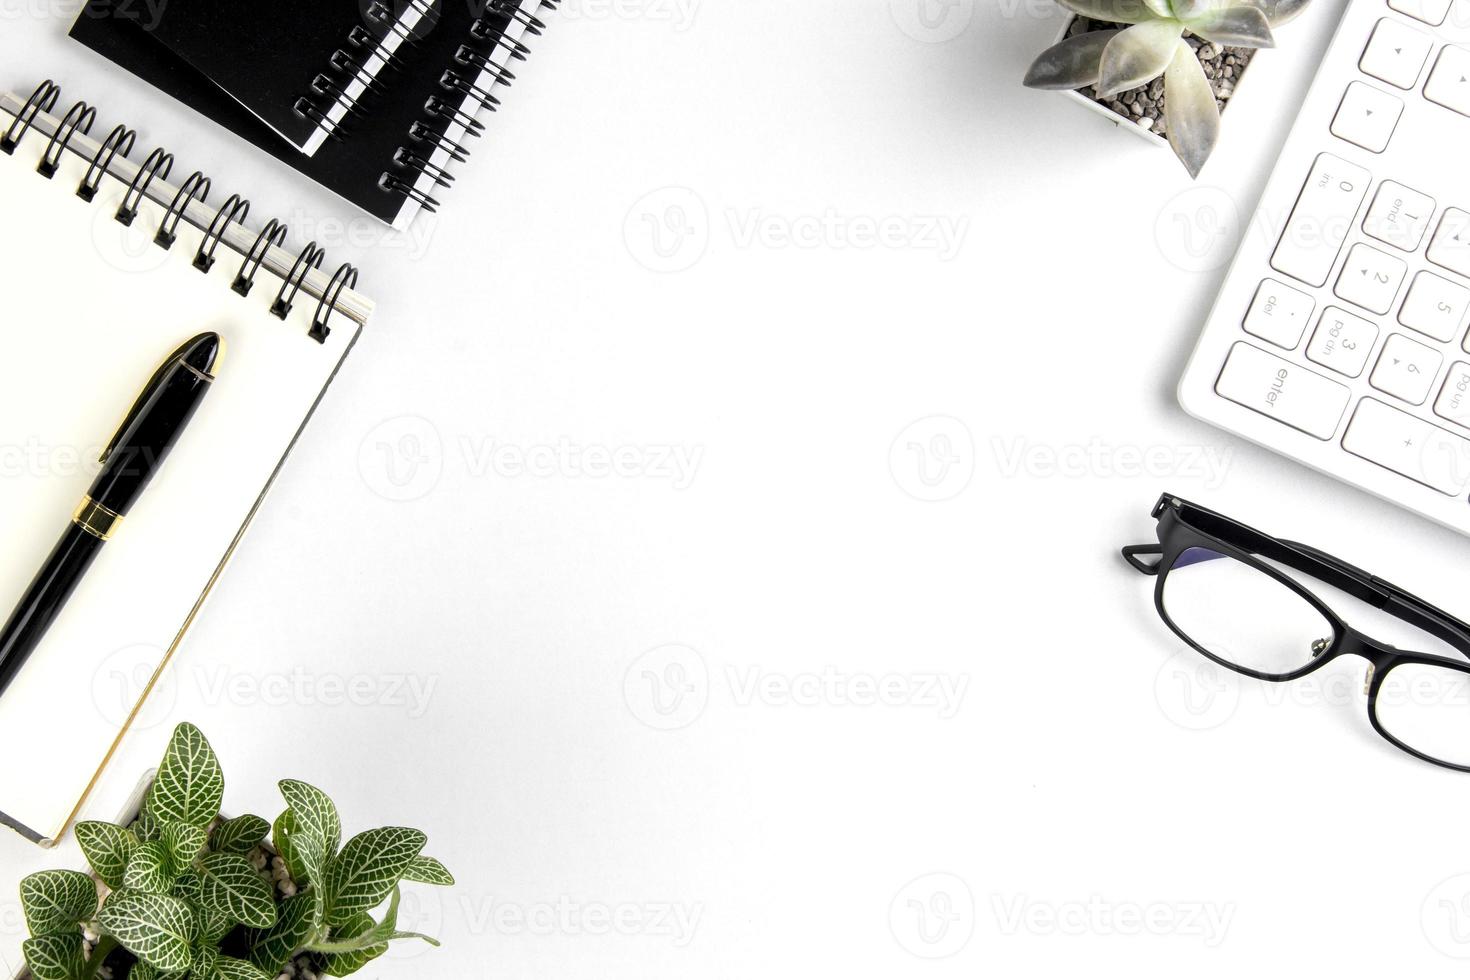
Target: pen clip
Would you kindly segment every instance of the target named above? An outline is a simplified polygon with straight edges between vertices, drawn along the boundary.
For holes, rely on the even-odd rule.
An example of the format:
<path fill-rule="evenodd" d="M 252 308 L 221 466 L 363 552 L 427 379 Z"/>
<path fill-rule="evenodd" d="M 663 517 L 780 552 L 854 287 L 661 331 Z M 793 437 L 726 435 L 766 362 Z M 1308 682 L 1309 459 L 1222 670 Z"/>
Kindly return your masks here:
<path fill-rule="evenodd" d="M 143 387 L 140 393 L 125 415 L 99 458 L 99 464 L 105 464 L 124 434 L 141 411 L 162 380 L 166 372 L 176 363 L 183 353 L 198 338 L 194 338 L 183 344 L 169 355 L 153 373 Z"/>

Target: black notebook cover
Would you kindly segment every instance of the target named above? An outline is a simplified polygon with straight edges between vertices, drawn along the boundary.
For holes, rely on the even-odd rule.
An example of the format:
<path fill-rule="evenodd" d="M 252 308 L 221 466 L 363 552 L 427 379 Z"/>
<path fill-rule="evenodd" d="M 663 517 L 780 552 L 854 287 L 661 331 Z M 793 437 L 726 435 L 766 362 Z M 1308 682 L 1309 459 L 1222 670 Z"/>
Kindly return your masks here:
<path fill-rule="evenodd" d="M 423 27 L 416 43 L 402 46 L 381 78 L 385 90 L 358 113 L 349 116 L 338 138 L 328 140 L 314 156 L 305 156 L 247 108 L 158 40 L 136 19 L 113 14 L 131 0 L 89 0 L 74 24 L 70 36 L 273 155 L 385 222 L 402 228 L 421 207 L 436 208 L 435 196 L 453 179 L 437 168 L 464 158 L 473 147 L 465 131 L 485 128 L 472 118 L 484 105 L 482 96 L 464 91 L 471 83 L 483 94 L 502 85 L 493 74 L 481 75 L 480 66 L 487 57 L 497 64 L 524 57 L 527 50 L 518 38 L 526 29 L 538 34 L 542 25 L 531 15 L 548 0 L 525 0 L 521 6 L 492 0 L 441 0 L 437 21 Z"/>
<path fill-rule="evenodd" d="M 386 5 L 349 0 L 168 0 L 152 33 L 157 40 L 210 79 L 299 148 L 314 154 L 345 106 L 359 100 L 358 92 L 365 88 L 356 75 L 371 82 L 384 62 L 368 46 L 352 44 L 353 29 L 365 30 L 393 50 L 405 21 L 418 22 L 421 9 L 406 5 L 396 21 Z M 312 116 L 296 110 L 303 99 L 316 113 Z"/>

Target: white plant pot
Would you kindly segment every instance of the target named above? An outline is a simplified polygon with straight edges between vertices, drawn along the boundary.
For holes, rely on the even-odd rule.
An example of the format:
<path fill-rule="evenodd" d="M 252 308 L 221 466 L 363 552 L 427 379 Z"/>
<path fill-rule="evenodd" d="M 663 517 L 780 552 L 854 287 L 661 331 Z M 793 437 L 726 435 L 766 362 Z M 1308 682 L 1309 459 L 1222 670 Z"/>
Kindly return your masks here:
<path fill-rule="evenodd" d="M 1094 112 L 1099 113 L 1121 129 L 1141 138 L 1154 146 L 1167 149 L 1170 145 L 1166 137 L 1150 129 L 1145 129 L 1129 119 L 1123 117 L 1113 110 L 1076 90 L 1065 90 L 1064 96 Z M 1251 64 L 1236 78 L 1235 93 L 1226 104 L 1226 112 L 1222 112 L 1222 133 L 1225 118 L 1231 105 L 1239 95 L 1240 86 L 1256 60 L 1252 57 Z M 1059 43 L 1067 37 L 1073 23 L 1078 19 L 1076 14 L 1064 20 L 1055 43 Z"/>

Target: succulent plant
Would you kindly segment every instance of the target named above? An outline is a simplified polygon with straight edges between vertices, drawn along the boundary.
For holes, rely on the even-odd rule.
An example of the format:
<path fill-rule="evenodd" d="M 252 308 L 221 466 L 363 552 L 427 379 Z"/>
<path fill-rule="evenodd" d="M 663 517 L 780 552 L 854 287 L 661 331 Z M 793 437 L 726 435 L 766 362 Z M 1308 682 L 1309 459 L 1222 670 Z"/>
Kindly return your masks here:
<path fill-rule="evenodd" d="M 1195 52 L 1185 39 L 1185 33 L 1225 46 L 1260 48 L 1274 47 L 1273 29 L 1298 15 L 1311 0 L 1057 0 L 1063 7 L 1083 17 L 1120 26 L 1070 36 L 1041 54 L 1029 68 L 1024 84 L 1038 89 L 1079 89 L 1094 85 L 1098 98 L 1108 98 L 1163 76 L 1165 84 L 1165 123 L 1170 144 L 1193 178 L 1197 176 L 1216 145 L 1221 124 L 1215 94 Z"/>

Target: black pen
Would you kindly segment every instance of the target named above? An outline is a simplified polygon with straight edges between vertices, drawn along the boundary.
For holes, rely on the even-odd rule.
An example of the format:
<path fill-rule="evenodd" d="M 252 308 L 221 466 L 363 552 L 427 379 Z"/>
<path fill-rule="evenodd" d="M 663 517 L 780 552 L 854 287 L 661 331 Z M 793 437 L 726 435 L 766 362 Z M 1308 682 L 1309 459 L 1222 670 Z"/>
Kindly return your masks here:
<path fill-rule="evenodd" d="M 6 689 L 37 646 L 100 551 L 157 472 L 214 381 L 213 374 L 224 343 L 217 333 L 202 333 L 172 352 L 149 380 L 101 457 L 102 468 L 62 537 L 0 632 L 0 694 Z"/>

